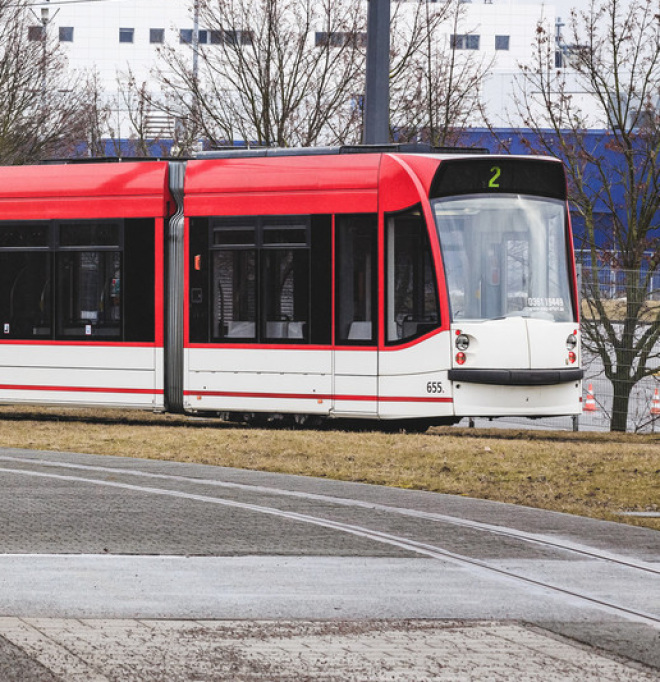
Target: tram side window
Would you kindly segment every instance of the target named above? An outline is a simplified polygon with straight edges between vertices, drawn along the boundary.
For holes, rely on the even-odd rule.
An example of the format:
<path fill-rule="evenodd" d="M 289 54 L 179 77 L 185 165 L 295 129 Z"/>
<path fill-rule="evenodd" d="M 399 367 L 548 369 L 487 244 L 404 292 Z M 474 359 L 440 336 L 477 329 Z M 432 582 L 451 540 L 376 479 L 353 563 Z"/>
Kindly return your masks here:
<path fill-rule="evenodd" d="M 214 339 L 256 341 L 257 334 L 256 287 L 256 251 L 252 250 L 217 251 L 213 252 L 213 292 L 213 335 Z"/>
<path fill-rule="evenodd" d="M 332 343 L 332 217 L 328 215 L 313 215 L 311 219 L 311 250 L 310 255 L 311 261 L 310 316 L 310 342 L 314 344 L 325 345 Z"/>
<path fill-rule="evenodd" d="M 263 322 L 262 337 L 266 342 L 285 343 L 307 341 L 309 333 L 310 307 L 309 228 L 309 219 L 296 217 L 288 219 L 268 220 L 263 223 L 263 247 L 261 255 L 261 269 Z"/>
<path fill-rule="evenodd" d="M 376 214 L 336 216 L 336 342 L 341 344 L 372 345 L 376 343 L 377 325 L 377 218 Z"/>
<path fill-rule="evenodd" d="M 123 284 L 123 295 L 124 341 L 133 342 L 155 342 L 155 221 L 151 219 L 127 219 L 124 221 L 122 274 Z"/>
<path fill-rule="evenodd" d="M 189 252 L 190 256 L 189 265 L 189 338 L 192 343 L 208 343 L 211 334 L 209 328 L 209 293 L 209 218 L 190 218 L 189 225 Z"/>
<path fill-rule="evenodd" d="M 437 328 L 440 323 L 439 306 L 435 271 L 425 223 L 419 207 L 403 213 L 389 216 L 386 221 L 386 278 L 387 342 L 394 343 L 413 339 Z"/>
<path fill-rule="evenodd" d="M 155 261 L 154 220 L 141 219 L 121 221 L 46 221 L 38 223 L 0 223 L 0 310 L 3 338 L 30 339 L 66 339 L 153 342 L 155 329 L 154 284 Z"/>
<path fill-rule="evenodd" d="M 2 334 L 0 338 L 15 339 L 28 339 L 50 338 L 52 333 L 51 276 L 51 254 L 49 250 L 49 223 L 0 223 L 0 319 Z"/>
<path fill-rule="evenodd" d="M 219 219 L 214 222 L 211 233 L 212 263 L 212 292 L 211 296 L 212 314 L 212 339 L 219 341 L 257 341 L 257 227 L 256 220 L 249 218 L 237 218 L 235 219 Z"/>
<path fill-rule="evenodd" d="M 331 343 L 331 248 L 332 220 L 330 215 L 297 216 L 191 217 L 189 229 L 190 258 L 189 263 L 190 292 L 189 307 L 189 335 L 193 343 L 327 344 Z"/>
<path fill-rule="evenodd" d="M 121 227 L 119 223 L 93 222 L 59 223 L 59 248 L 56 254 L 56 284 L 57 288 L 56 307 L 57 312 L 56 331 L 57 338 L 81 338 L 98 337 L 120 340 L 122 335 L 122 280 Z"/>

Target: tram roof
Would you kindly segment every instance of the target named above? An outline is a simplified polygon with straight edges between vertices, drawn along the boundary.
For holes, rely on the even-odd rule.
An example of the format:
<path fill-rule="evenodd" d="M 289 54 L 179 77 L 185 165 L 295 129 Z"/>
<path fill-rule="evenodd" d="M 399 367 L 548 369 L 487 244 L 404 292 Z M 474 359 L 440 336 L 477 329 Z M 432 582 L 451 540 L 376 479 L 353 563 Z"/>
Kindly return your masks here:
<path fill-rule="evenodd" d="M 112 164 L 85 164 L 22 166 L 0 167 L 0 209 L 5 220 L 18 219 L 38 219 L 102 217 L 150 217 L 164 214 L 164 206 L 169 196 L 167 188 L 167 162 L 158 162 L 147 164 L 139 162 L 125 162 Z"/>
<path fill-rule="evenodd" d="M 246 148 L 227 147 L 198 153 L 195 158 L 202 160 L 209 159 L 221 159 L 306 156 L 333 156 L 340 155 L 363 154 L 402 153 L 412 154 L 488 154 L 489 150 L 484 147 L 470 147 L 436 146 L 420 143 L 393 143 L 391 144 L 367 144 L 317 147 L 277 148 Z"/>

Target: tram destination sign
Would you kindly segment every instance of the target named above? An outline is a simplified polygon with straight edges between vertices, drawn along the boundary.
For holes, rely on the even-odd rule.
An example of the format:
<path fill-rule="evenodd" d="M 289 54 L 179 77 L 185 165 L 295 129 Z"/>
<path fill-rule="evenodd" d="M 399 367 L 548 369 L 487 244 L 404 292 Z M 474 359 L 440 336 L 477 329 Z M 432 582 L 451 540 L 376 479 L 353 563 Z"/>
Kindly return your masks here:
<path fill-rule="evenodd" d="M 431 186 L 430 198 L 463 194 L 505 193 L 539 195 L 565 200 L 567 195 L 564 169 L 560 162 L 547 159 L 531 159 L 516 157 L 494 157 L 475 159 L 451 159 L 442 162 Z"/>

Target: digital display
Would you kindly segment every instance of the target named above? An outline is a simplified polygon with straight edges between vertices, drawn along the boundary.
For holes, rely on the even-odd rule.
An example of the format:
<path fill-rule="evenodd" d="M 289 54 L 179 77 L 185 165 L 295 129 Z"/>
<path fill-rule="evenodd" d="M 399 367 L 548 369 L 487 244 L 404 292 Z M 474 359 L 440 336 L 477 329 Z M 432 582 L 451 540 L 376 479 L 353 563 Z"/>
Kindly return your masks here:
<path fill-rule="evenodd" d="M 566 200 L 566 181 L 563 165 L 558 161 L 530 158 L 508 157 L 493 157 L 488 158 L 470 159 L 451 159 L 442 162 L 437 172 L 431 187 L 430 198 L 467 194 L 509 193 L 545 196 Z"/>

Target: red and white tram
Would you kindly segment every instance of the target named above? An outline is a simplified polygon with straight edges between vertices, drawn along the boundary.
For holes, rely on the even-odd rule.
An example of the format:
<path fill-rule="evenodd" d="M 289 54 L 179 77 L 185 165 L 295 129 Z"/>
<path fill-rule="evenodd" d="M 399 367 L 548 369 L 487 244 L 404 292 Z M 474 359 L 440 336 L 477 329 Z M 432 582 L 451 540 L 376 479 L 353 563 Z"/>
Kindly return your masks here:
<path fill-rule="evenodd" d="M 341 148 L 312 150 L 227 151 L 199 160 L 0 167 L 0 402 L 130 407 L 249 416 L 281 414 L 301 417 L 406 420 L 417 425 L 450 423 L 463 416 L 570 415 L 581 411 L 581 379 L 576 281 L 563 166 L 548 158 Z"/>

